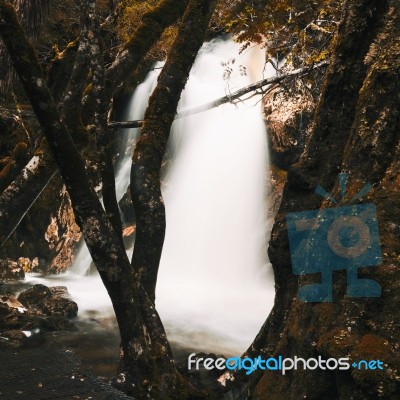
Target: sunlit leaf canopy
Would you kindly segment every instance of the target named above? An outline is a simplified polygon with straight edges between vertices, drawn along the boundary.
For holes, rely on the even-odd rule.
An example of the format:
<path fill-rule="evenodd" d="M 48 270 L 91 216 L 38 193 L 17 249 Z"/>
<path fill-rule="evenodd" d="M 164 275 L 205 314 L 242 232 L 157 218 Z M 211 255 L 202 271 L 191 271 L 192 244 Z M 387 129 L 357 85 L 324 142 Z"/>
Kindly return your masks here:
<path fill-rule="evenodd" d="M 331 52 L 331 43 L 338 25 L 341 13 L 341 1 L 333 0 L 316 0 L 312 1 L 300 0 L 220 0 L 218 4 L 211 23 L 211 29 L 213 34 L 229 33 L 235 36 L 237 41 L 243 43 L 243 49 L 254 43 L 260 43 L 265 45 L 269 57 L 276 59 L 285 59 L 288 66 L 297 67 L 303 64 L 310 64 L 325 60 Z M 118 10 L 120 16 L 119 21 L 118 33 L 122 41 L 127 38 L 135 28 L 144 14 L 157 4 L 157 0 L 140 1 L 136 0 L 124 0 L 119 3 Z M 159 57 L 166 54 L 176 34 L 176 29 L 172 26 L 164 34 L 162 40 L 154 50 L 154 55 Z"/>
<path fill-rule="evenodd" d="M 328 58 L 331 52 L 334 35 L 337 28 L 341 13 L 341 0 L 316 0 L 312 1 L 300 0 L 219 0 L 209 28 L 209 38 L 223 34 L 232 34 L 242 45 L 243 50 L 255 42 L 264 45 L 267 51 L 268 59 L 272 62 L 280 61 L 280 67 L 289 69 L 320 62 Z M 114 2 L 116 15 L 112 29 L 116 40 L 114 49 L 123 44 L 132 34 L 145 14 L 158 4 L 160 0 L 122 0 Z M 29 37 L 34 38 L 39 35 L 45 18 L 48 13 L 51 0 L 13 0 L 9 1 L 17 8 L 20 19 Z M 165 59 L 177 34 L 177 23 L 167 28 L 158 42 L 145 58 L 151 63 L 157 60 Z M 3 94 L 7 92 L 12 80 L 16 76 L 11 72 L 7 56 L 0 47 L 0 90 Z M 108 0 L 100 0 L 98 4 L 106 19 Z"/>

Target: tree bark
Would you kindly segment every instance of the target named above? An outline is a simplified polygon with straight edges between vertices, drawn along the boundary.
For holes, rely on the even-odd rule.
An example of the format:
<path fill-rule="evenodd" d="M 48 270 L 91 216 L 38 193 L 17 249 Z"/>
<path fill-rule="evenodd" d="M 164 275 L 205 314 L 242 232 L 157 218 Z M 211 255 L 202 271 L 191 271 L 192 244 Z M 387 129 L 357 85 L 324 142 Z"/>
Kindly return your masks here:
<path fill-rule="evenodd" d="M 65 125 L 61 120 L 57 107 L 45 82 L 40 66 L 33 48 L 26 39 L 17 21 L 15 12 L 11 6 L 0 0 L 0 33 L 11 57 L 15 69 L 19 76 L 53 154 L 70 196 L 76 219 L 82 231 L 89 250 L 112 302 L 120 331 L 121 339 L 121 359 L 118 376 L 115 383 L 121 389 L 140 398 L 169 399 L 197 399 L 200 395 L 177 371 L 164 329 L 155 309 L 153 298 L 149 297 L 128 259 L 117 233 L 103 209 L 91 183 L 86 174 L 83 161 Z M 180 68 L 173 67 L 174 61 L 168 64 L 164 74 L 170 74 L 172 68 L 178 73 L 174 76 L 169 75 L 160 80 L 160 89 L 154 98 L 160 101 L 160 95 L 167 87 L 175 90 L 175 105 L 167 105 L 164 110 L 158 109 L 167 114 L 167 120 L 172 123 L 174 110 L 194 59 L 200 46 L 212 9 L 213 1 L 205 0 L 192 0 L 184 19 L 181 31 L 183 36 L 175 41 L 175 56 L 182 49 L 183 39 L 187 37 L 188 25 L 195 26 L 200 30 L 191 49 L 190 63 L 185 61 Z M 165 147 L 168 134 L 162 126 L 164 134 L 151 144 L 157 146 L 157 140 L 162 140 L 161 146 Z M 145 143 L 146 157 L 151 151 L 148 139 Z M 148 111 L 147 120 L 153 121 Z M 147 129 L 145 139 L 151 133 Z"/>
<path fill-rule="evenodd" d="M 392 271 L 397 262 L 397 246 L 389 237 L 399 207 L 394 201 L 398 188 L 387 186 L 396 173 L 395 152 L 399 145 L 399 134 L 395 127 L 399 120 L 399 84 L 395 76 L 399 67 L 399 1 L 358 0 L 345 2 L 343 19 L 340 25 L 335 48 L 306 148 L 299 162 L 290 170 L 281 205 L 273 228 L 269 251 L 270 260 L 274 268 L 276 292 L 275 305 L 268 319 L 246 354 L 250 356 L 255 355 L 312 358 L 337 358 L 350 356 L 351 361 L 379 358 L 386 363 L 388 371 L 398 369 L 398 337 L 392 333 L 400 326 L 397 310 L 400 303 L 399 295 L 393 292 L 400 279 Z M 331 207 L 313 192 L 319 183 L 335 198 L 340 198 L 340 187 L 335 182 L 338 171 L 350 172 L 346 200 L 350 199 L 367 182 L 377 186 L 382 180 L 381 191 L 373 190 L 365 201 L 376 203 L 382 243 L 382 252 L 386 254 L 382 266 L 359 270 L 359 277 L 367 277 L 381 283 L 382 298 L 346 298 L 346 274 L 334 276 L 333 301 L 322 303 L 304 303 L 297 298 L 298 290 L 304 284 L 318 282 L 320 278 L 315 276 L 296 276 L 292 273 L 287 229 L 285 219 L 287 213 Z M 299 369 L 283 376 L 272 371 L 252 373 L 253 399 L 277 400 L 283 397 L 293 400 L 301 398 L 320 399 L 373 399 L 381 396 L 388 399 L 396 396 L 398 384 L 389 373 L 370 374 L 366 371 L 307 371 Z M 385 319 L 390 321 L 388 330 Z M 379 353 L 384 345 L 385 353 Z"/>
<path fill-rule="evenodd" d="M 157 395 L 157 390 L 153 388 L 157 375 L 152 359 L 152 350 L 149 335 L 141 316 L 137 285 L 124 249 L 120 244 L 118 237 L 106 215 L 86 174 L 83 162 L 65 126 L 61 121 L 56 105 L 45 82 L 34 50 L 26 39 L 17 21 L 14 9 L 8 4 L 0 0 L 0 33 L 11 57 L 15 69 L 18 74 L 51 149 L 70 196 L 74 211 L 90 252 L 113 304 L 121 335 L 121 351 L 127 373 L 129 373 L 131 390 L 139 396 L 145 396 L 154 390 Z M 162 371 L 157 373 L 162 376 Z"/>
<path fill-rule="evenodd" d="M 169 54 L 165 65 L 159 77 L 157 86 L 149 101 L 149 105 L 146 111 L 142 131 L 134 152 L 131 173 L 131 182 L 130 189 L 136 217 L 136 235 L 132 263 L 139 280 L 150 298 L 154 301 L 158 269 L 165 235 L 165 210 L 160 187 L 160 173 L 161 165 L 166 149 L 172 123 L 175 117 L 177 106 L 182 92 L 199 49 L 203 43 L 206 30 L 216 1 L 206 0 L 191 0 L 185 14 L 176 40 Z"/>
<path fill-rule="evenodd" d="M 82 105 L 81 100 L 87 81 L 91 57 L 90 50 L 90 42 L 93 35 L 94 11 L 90 6 L 89 1 L 82 1 L 80 5 L 80 32 L 79 45 L 74 64 L 60 107 L 62 111 L 62 116 L 67 128 L 71 133 L 75 143 L 81 143 L 83 134 L 85 130 L 80 117 Z"/>
<path fill-rule="evenodd" d="M 130 76 L 138 66 L 152 46 L 156 43 L 165 29 L 177 21 L 183 15 L 189 0 L 162 0 L 160 4 L 143 16 L 142 23 L 137 29 L 129 40 L 125 44 L 122 50 L 109 68 L 107 68 L 105 77 L 106 81 L 106 95 L 111 98 L 115 90 L 122 84 L 128 81 Z"/>
<path fill-rule="evenodd" d="M 122 223 L 116 193 L 114 168 L 110 146 L 111 138 L 107 131 L 107 116 L 109 105 L 105 95 L 105 72 L 103 52 L 103 45 L 100 30 L 100 25 L 97 17 L 96 6 L 96 2 L 92 0 L 89 5 L 91 20 L 91 34 L 88 43 L 90 47 L 92 74 L 92 94 L 94 101 L 94 127 L 98 148 L 99 158 L 98 163 L 100 170 L 102 185 L 102 197 L 105 210 L 121 243 L 121 247 L 124 247 L 122 236 Z"/>

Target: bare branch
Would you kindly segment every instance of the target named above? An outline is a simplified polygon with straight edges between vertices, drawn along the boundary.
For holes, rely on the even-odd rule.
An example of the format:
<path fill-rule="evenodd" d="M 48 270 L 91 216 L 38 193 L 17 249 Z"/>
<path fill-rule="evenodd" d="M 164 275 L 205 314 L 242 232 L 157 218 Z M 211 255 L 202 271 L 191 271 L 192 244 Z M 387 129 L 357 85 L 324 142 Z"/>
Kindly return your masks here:
<path fill-rule="evenodd" d="M 177 119 L 193 115 L 207 111 L 227 103 L 232 103 L 236 100 L 241 98 L 245 94 L 261 89 L 265 86 L 279 83 L 291 77 L 308 73 L 316 69 L 324 67 L 328 65 L 329 61 L 323 61 L 323 62 L 310 66 L 299 68 L 284 74 L 270 78 L 265 79 L 245 87 L 237 91 L 205 104 L 182 112 L 177 115 L 175 119 Z M 118 122 L 114 121 L 109 123 L 109 127 L 114 128 L 120 128 L 124 129 L 141 127 L 144 121 L 140 120 L 128 121 Z"/>

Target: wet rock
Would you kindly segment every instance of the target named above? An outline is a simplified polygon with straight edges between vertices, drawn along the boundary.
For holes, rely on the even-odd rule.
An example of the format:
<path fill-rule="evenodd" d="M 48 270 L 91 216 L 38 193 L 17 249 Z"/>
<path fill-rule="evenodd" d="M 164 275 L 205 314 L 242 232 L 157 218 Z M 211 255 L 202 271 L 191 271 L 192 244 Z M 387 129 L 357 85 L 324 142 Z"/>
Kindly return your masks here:
<path fill-rule="evenodd" d="M 49 289 L 53 296 L 63 297 L 69 299 L 71 299 L 71 297 L 66 286 L 52 286 L 54 287 L 49 287 Z"/>
<path fill-rule="evenodd" d="M 1 296 L 0 299 L 0 303 L 4 303 L 8 305 L 8 307 L 16 309 L 21 312 L 27 311 L 26 310 L 26 309 L 15 297 L 10 295 L 5 295 L 7 296 Z"/>
<path fill-rule="evenodd" d="M 18 316 L 23 314 L 18 312 L 18 308 L 10 306 L 8 303 L 12 303 L 12 299 L 7 298 L 7 296 L 2 296 L 0 304 L 0 347 L 9 347 L 16 348 L 21 346 L 25 340 L 26 336 L 23 331 L 24 318 L 19 319 Z"/>
<path fill-rule="evenodd" d="M 33 272 L 39 269 L 39 261 L 38 257 L 36 257 L 32 260 L 26 257 L 20 257 L 17 262 L 18 266 L 22 268 L 24 271 L 25 272 Z"/>
<path fill-rule="evenodd" d="M 12 311 L 11 307 L 5 302 L 1 301 L 0 304 L 0 325 L 6 318 L 6 317 L 10 315 Z"/>
<path fill-rule="evenodd" d="M 16 262 L 15 262 L 8 259 L 4 260 L 0 260 L 0 280 L 3 281 L 13 281 L 17 280 L 24 279 L 25 275 L 23 268 Z"/>
<path fill-rule="evenodd" d="M 51 289 L 42 284 L 38 284 L 21 293 L 18 298 L 21 303 L 26 306 L 34 309 L 46 315 L 53 316 L 59 316 L 67 318 L 74 318 L 77 316 L 78 308 L 77 304 L 71 300 L 62 296 L 66 295 L 67 291 L 66 287 L 56 287 Z"/>
<path fill-rule="evenodd" d="M 49 299 L 52 295 L 50 289 L 44 285 L 38 284 L 23 292 L 18 296 L 18 300 L 26 306 L 29 307 L 37 305 L 46 299 Z"/>
<path fill-rule="evenodd" d="M 1 336 L 0 343 L 9 347 L 17 348 L 21 346 L 21 345 L 24 341 L 26 337 L 26 335 L 20 330 L 11 330 L 4 332 Z"/>
<path fill-rule="evenodd" d="M 72 264 L 75 251 L 81 237 L 81 233 L 79 228 L 75 221 L 74 214 L 72 210 L 71 202 L 64 185 L 60 192 L 60 197 L 61 201 L 58 209 L 54 216 L 52 216 L 50 223 L 47 227 L 45 234 L 45 239 L 48 244 L 50 253 L 49 255 L 52 259 L 45 271 L 56 273 L 64 271 Z M 42 207 L 46 207 L 45 203 Z"/>
<path fill-rule="evenodd" d="M 76 303 L 69 299 L 61 296 L 69 296 L 67 289 L 61 286 L 50 288 L 43 285 L 35 285 L 35 286 L 21 293 L 18 299 L 10 295 L 0 296 L 0 347 L 10 347 L 15 348 L 22 347 L 31 347 L 41 344 L 45 339 L 45 332 L 64 331 L 76 330 L 75 324 L 69 320 L 77 315 L 77 307 Z"/>
<path fill-rule="evenodd" d="M 271 160 L 272 164 L 281 169 L 286 170 L 293 164 L 297 162 L 304 149 L 307 131 L 315 105 L 314 101 L 306 96 L 302 93 L 287 93 L 279 88 L 271 92 L 266 98 L 264 102 L 264 106 L 265 120 L 268 131 L 268 136 Z"/>
<path fill-rule="evenodd" d="M 50 302 L 46 300 L 43 305 L 43 310 L 45 314 L 54 315 L 60 315 L 65 317 L 71 319 L 76 317 L 78 312 L 78 307 L 76 303 L 71 300 L 60 297 L 61 298 L 55 298 L 55 301 Z"/>
<path fill-rule="evenodd" d="M 55 176 L 38 199 L 33 205 L 10 238 L 4 245 L 4 257 L 20 262 L 26 272 L 59 273 L 66 270 L 71 264 L 81 236 L 79 228 L 75 221 L 69 197 L 60 177 Z"/>

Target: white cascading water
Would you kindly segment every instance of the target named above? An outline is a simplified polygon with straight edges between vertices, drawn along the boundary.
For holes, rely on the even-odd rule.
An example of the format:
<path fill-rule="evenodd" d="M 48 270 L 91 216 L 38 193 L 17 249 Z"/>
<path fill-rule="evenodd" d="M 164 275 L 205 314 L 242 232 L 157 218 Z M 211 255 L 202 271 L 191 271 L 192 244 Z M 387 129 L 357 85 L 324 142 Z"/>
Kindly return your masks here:
<path fill-rule="evenodd" d="M 274 298 L 274 286 L 272 272 L 267 259 L 267 244 L 271 222 L 267 218 L 267 166 L 268 154 L 265 127 L 262 115 L 260 96 L 235 104 L 227 104 L 206 112 L 179 119 L 173 124 L 169 146 L 173 158 L 164 171 L 162 186 L 167 218 L 167 228 L 157 284 L 156 304 L 171 342 L 176 348 L 233 355 L 241 354 L 252 341 L 271 310 Z M 273 74 L 273 70 L 264 71 L 264 53 L 259 47 L 252 47 L 239 55 L 240 46 L 232 41 L 213 40 L 203 46 L 193 67 L 178 108 L 184 110 L 198 106 Z M 113 313 L 107 293 L 97 273 L 87 275 L 92 260 L 86 247 L 82 244 L 70 272 L 62 276 L 39 280 L 45 284 L 65 284 L 79 307 L 81 317 L 90 316 L 95 309 L 97 315 L 107 316 Z M 155 86 L 159 69 L 150 73 L 144 83 L 137 88 L 129 106 L 128 120 L 142 119 L 151 92 Z M 129 130 L 123 157 L 116 177 L 117 195 L 120 199 L 128 187 L 133 146 L 139 130 Z M 223 74 L 231 67 L 228 80 L 223 80 Z M 38 283 L 38 276 L 27 278 L 33 283 Z"/>
<path fill-rule="evenodd" d="M 265 201 L 267 188 L 267 162 L 268 156 L 265 126 L 261 109 L 260 96 L 236 105 L 227 104 L 206 112 L 180 119 L 174 123 L 170 144 L 173 148 L 174 159 L 163 180 L 163 195 L 166 207 L 167 227 L 157 286 L 157 308 L 171 337 L 181 346 L 198 351 L 210 351 L 228 354 L 239 354 L 251 343 L 267 316 L 273 303 L 273 277 L 268 273 L 267 256 L 267 205 Z M 265 54 L 257 47 L 247 50 L 243 55 L 239 55 L 239 45 L 231 41 L 214 41 L 204 45 L 192 69 L 189 80 L 181 99 L 179 109 L 190 109 L 224 96 L 228 89 L 232 92 L 262 78 Z M 232 68 L 229 81 L 221 79 L 225 68 Z M 225 67 L 220 64 L 229 61 Z"/>

